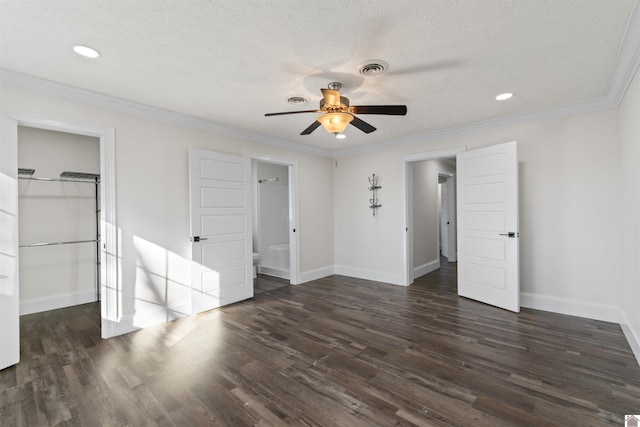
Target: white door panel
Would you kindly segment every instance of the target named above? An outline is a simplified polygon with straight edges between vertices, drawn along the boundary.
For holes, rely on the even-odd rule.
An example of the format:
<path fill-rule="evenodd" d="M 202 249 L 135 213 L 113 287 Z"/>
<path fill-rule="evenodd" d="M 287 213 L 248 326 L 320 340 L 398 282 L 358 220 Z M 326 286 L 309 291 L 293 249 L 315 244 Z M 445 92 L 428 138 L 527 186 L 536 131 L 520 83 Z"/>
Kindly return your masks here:
<path fill-rule="evenodd" d="M 457 157 L 458 199 L 458 291 L 459 295 L 480 301 L 519 313 L 518 216 L 518 183 L 517 148 L 516 141 L 459 153 Z"/>
<path fill-rule="evenodd" d="M 193 260 L 192 279 L 192 311 L 195 313 L 215 308 L 253 297 L 251 223 L 251 212 L 250 161 L 242 157 L 201 150 L 190 150 L 190 175 L 192 256 Z"/>
<path fill-rule="evenodd" d="M 0 234 L 0 369 L 6 368 L 19 362 L 20 350 L 19 325 L 19 290 L 18 267 L 18 207 L 17 160 L 17 122 L 2 116 L 0 126 Z"/>
<path fill-rule="evenodd" d="M 202 235 L 210 235 L 214 234 L 218 235 L 244 233 L 246 230 L 244 220 L 241 216 L 233 215 L 210 215 L 202 218 Z"/>

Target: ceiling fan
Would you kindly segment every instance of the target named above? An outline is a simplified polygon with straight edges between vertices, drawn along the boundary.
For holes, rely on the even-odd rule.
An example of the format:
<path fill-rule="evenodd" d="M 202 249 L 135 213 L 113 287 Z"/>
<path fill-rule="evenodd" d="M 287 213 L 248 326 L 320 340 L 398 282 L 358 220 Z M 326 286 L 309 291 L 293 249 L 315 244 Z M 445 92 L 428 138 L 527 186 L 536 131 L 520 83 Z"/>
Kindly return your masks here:
<path fill-rule="evenodd" d="M 320 102 L 320 106 L 318 110 L 310 110 L 270 113 L 265 114 L 266 117 L 272 116 L 305 113 L 323 113 L 308 127 L 299 135 L 306 135 L 310 134 L 321 125 L 330 133 L 336 135 L 344 131 L 349 124 L 354 126 L 362 131 L 369 134 L 377 129 L 354 115 L 359 114 L 398 115 L 406 115 L 408 108 L 404 105 L 382 105 L 350 106 L 348 98 L 341 96 L 339 91 L 343 85 L 339 82 L 333 82 L 328 84 L 328 89 L 321 89 L 324 98 Z"/>

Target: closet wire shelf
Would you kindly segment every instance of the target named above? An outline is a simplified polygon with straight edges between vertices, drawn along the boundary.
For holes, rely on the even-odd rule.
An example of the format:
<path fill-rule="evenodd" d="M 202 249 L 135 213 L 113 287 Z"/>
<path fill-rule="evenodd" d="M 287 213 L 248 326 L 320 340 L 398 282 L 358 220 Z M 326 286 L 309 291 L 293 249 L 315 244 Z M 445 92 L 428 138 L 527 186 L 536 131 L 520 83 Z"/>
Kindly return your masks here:
<path fill-rule="evenodd" d="M 63 171 L 60 175 L 61 178 L 34 178 L 35 169 L 27 168 L 18 168 L 18 178 L 22 180 L 44 181 L 63 182 L 74 182 L 94 184 L 97 185 L 100 181 L 100 174 L 67 171 Z M 83 243 L 94 243 L 99 242 L 99 233 L 97 229 L 97 234 L 95 239 L 70 241 L 50 242 L 36 243 L 21 245 L 18 247 L 35 247 L 61 245 Z M 96 191 L 96 214 L 99 214 L 97 194 L 97 188 Z"/>

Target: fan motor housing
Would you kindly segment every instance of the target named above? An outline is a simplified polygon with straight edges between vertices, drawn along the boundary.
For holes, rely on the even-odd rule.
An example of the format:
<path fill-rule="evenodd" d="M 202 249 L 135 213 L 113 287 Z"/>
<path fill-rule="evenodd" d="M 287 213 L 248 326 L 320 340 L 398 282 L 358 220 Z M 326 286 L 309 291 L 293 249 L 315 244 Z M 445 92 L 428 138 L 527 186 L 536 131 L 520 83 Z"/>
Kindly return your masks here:
<path fill-rule="evenodd" d="M 325 99 L 320 99 L 320 110 L 327 112 L 344 112 L 348 111 L 350 106 L 348 97 L 340 96 L 340 105 L 326 105 Z"/>

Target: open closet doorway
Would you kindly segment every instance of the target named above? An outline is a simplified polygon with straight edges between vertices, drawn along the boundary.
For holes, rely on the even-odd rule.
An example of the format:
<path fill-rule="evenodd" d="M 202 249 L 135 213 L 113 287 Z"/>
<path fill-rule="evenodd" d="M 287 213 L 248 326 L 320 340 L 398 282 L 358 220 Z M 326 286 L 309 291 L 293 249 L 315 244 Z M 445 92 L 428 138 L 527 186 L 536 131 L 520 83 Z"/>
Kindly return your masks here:
<path fill-rule="evenodd" d="M 263 290 L 271 290 L 284 285 L 298 283 L 298 261 L 296 220 L 295 165 L 281 162 L 272 159 L 254 158 L 252 162 L 252 176 L 254 193 L 253 220 L 253 252 L 254 274 L 254 293 Z"/>
<path fill-rule="evenodd" d="M 20 315 L 24 315 L 100 301 L 100 231 L 99 227 L 100 199 L 100 141 L 97 137 L 19 126 L 18 131 L 18 161 L 19 241 Z M 100 315 L 100 305 L 95 304 L 96 318 Z"/>
<path fill-rule="evenodd" d="M 18 156 L 18 126 L 62 132 L 99 138 L 100 152 L 99 218 L 101 239 L 100 252 L 100 333 L 103 339 L 117 335 L 119 322 L 118 311 L 117 254 L 115 195 L 115 130 L 111 128 L 68 122 L 42 116 L 13 115 L 0 115 L 1 127 L 0 145 L 3 154 L 0 158 L 0 176 L 2 180 L 2 197 L 0 197 L 0 212 L 2 217 L 3 237 L 0 241 L 0 256 L 2 262 L 0 266 L 0 276 L 3 292 L 0 292 L 0 322 L 3 326 L 0 335 L 0 346 L 3 350 L 0 354 L 0 370 L 20 362 L 20 287 L 18 271 L 19 267 Z"/>

